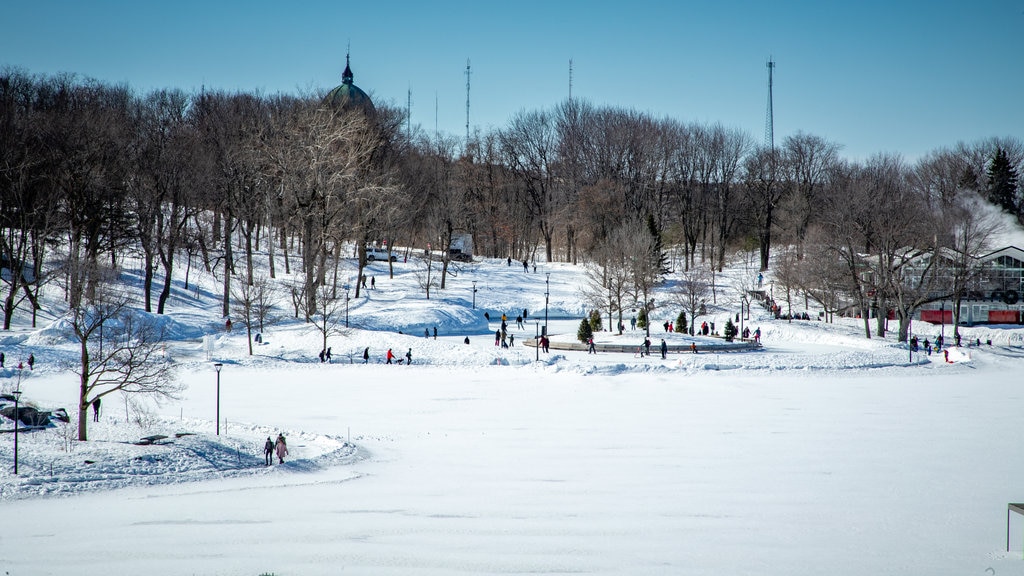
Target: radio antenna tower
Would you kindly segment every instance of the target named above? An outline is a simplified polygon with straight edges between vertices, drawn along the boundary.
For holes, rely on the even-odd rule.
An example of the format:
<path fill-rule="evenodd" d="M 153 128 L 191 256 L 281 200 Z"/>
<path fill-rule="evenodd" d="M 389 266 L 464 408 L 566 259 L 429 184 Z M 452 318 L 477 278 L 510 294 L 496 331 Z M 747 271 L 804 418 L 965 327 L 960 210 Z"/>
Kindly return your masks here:
<path fill-rule="evenodd" d="M 407 140 L 411 140 L 411 82 L 408 89 L 407 98 Z"/>
<path fill-rule="evenodd" d="M 573 72 L 573 60 L 571 57 L 569 60 L 569 95 L 568 97 L 571 102 L 572 96 Z"/>
<path fill-rule="evenodd" d="M 770 57 L 767 63 L 768 75 L 768 92 L 767 107 L 765 125 L 765 145 L 772 151 L 774 151 L 774 131 L 773 108 L 773 70 L 775 66 L 774 60 Z"/>
<path fill-rule="evenodd" d="M 466 76 L 466 91 L 467 95 L 466 104 L 466 141 L 468 145 L 470 135 L 470 82 L 471 74 L 470 61 L 467 57 Z"/>

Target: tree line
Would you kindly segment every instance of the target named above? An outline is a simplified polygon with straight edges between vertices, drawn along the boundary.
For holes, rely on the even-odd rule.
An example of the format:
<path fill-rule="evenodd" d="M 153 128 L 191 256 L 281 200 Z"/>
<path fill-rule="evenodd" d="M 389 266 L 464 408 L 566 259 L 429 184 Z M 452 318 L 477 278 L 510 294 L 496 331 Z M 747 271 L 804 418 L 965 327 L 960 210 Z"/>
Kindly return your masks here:
<path fill-rule="evenodd" d="M 294 289 L 295 312 L 308 318 L 317 310 L 316 291 L 333 283 L 344 246 L 357 246 L 361 276 L 365 244 L 379 242 L 422 248 L 431 243 L 442 250 L 442 289 L 448 262 L 443 253 L 455 232 L 472 234 L 480 255 L 579 263 L 603 259 L 625 225 L 651 227 L 661 244 L 676 247 L 667 266 L 687 270 L 700 262 L 721 270 L 731 249 L 757 249 L 760 269 L 767 270 L 774 245 L 793 246 L 801 261 L 823 236 L 833 245 L 846 236 L 857 252 L 877 253 L 885 243 L 955 245 L 957 209 L 972 192 L 1021 219 L 1024 214 L 1017 174 L 1024 160 L 1021 140 L 1000 138 L 939 149 L 909 165 L 899 155 L 880 153 L 863 162 L 842 159 L 840 144 L 804 132 L 786 137 L 775 149 L 755 142 L 746 132 L 714 123 L 688 122 L 570 99 L 549 109 L 518 112 L 504 127 L 474 134 L 468 142 L 409 128 L 403 109 L 378 105 L 373 116 L 325 107 L 321 94 L 268 96 L 243 92 L 159 90 L 146 94 L 72 75 L 36 76 L 15 68 L 0 72 L 0 256 L 5 267 L 4 328 L 9 329 L 13 312 L 26 301 L 36 308 L 40 284 L 59 278 L 70 307 L 92 297 L 103 275 L 130 254 L 142 257 L 141 300 L 146 311 L 165 312 L 179 257 L 204 268 L 223 280 L 225 316 L 230 311 L 232 280 L 255 284 L 253 258 L 266 253 L 272 278 L 282 262 L 287 274 L 295 267 L 303 279 Z M 54 246 L 64 246 L 63 265 L 47 271 L 43 264 Z M 848 215 L 851 205 L 866 212 L 857 220 Z M 880 239 L 882 226 L 901 236 Z M 853 233 L 837 228 L 864 220 Z"/>
<path fill-rule="evenodd" d="M 60 285 L 82 344 L 83 411 L 92 397 L 115 388 L 96 388 L 106 364 L 89 364 L 90 356 L 102 357 L 103 325 L 125 310 L 128 295 L 110 296 L 110 280 L 128 258 L 142 263 L 132 297 L 146 312 L 165 313 L 176 279 L 188 289 L 193 267 L 215 276 L 223 287 L 223 315 L 241 314 L 248 329 L 263 322 L 271 305 L 270 284 L 256 273 L 255 258 L 264 257 L 270 278 L 283 266 L 294 315 L 322 328 L 325 345 L 338 299 L 340 265 L 355 245 L 358 279 L 363 277 L 368 244 L 419 248 L 440 260 L 439 287 L 444 289 L 451 265 L 446 250 L 454 234 L 472 234 L 477 255 L 581 263 L 591 268 L 593 306 L 618 312 L 639 301 L 644 317 L 657 306 L 650 294 L 665 272 L 678 269 L 684 276 L 677 303 L 695 319 L 731 253 L 756 254 L 755 270 L 773 268 L 783 285 L 819 302 L 831 314 L 852 294 L 863 309 L 895 309 L 902 319 L 936 294 L 964 294 L 972 280 L 967 264 L 921 270 L 922 254 L 977 254 L 993 236 L 978 206 L 989 202 L 1022 221 L 1024 208 L 1017 176 L 1024 162 L 1024 144 L 1016 138 L 996 138 L 937 149 L 911 164 L 896 154 L 879 153 L 862 162 L 842 158 L 840 144 L 803 131 L 787 137 L 776 147 L 761 145 L 746 132 L 716 123 L 690 122 L 570 98 L 547 109 L 520 111 L 503 127 L 473 133 L 467 141 L 410 127 L 404 109 L 378 104 L 372 113 L 324 105 L 323 94 L 267 95 L 250 92 L 159 90 L 146 93 L 69 74 L 46 76 L 11 68 L 0 70 L 0 263 L 5 331 L 19 309 L 35 318 L 43 285 Z M 158 336 L 121 322 L 123 341 L 158 341 Z M 745 302 L 755 286 L 738 289 Z M 88 349 L 98 331 L 99 350 Z"/>

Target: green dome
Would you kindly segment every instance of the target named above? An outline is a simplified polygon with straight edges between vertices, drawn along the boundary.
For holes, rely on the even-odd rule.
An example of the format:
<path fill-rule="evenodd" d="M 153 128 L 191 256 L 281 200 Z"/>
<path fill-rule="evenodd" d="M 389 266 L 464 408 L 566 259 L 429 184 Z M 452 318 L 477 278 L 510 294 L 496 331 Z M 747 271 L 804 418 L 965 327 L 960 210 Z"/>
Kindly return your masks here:
<path fill-rule="evenodd" d="M 375 110 L 372 102 L 369 96 L 362 90 L 353 83 L 353 74 L 350 67 L 348 54 L 346 57 L 346 66 L 342 76 L 342 84 L 328 92 L 324 99 L 325 103 L 333 107 L 343 109 L 358 109 L 362 110 L 369 115 L 373 114 Z"/>

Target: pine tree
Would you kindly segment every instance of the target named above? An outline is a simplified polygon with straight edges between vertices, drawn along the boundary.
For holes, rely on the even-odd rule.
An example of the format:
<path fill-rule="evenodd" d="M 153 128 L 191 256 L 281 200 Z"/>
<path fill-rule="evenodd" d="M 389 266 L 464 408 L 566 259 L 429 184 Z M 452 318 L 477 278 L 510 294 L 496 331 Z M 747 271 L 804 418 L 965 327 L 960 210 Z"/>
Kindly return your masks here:
<path fill-rule="evenodd" d="M 659 277 L 665 275 L 671 271 L 667 254 L 663 250 L 663 246 L 660 231 L 659 231 L 653 214 L 648 213 L 647 222 L 647 228 L 653 240 L 652 255 L 651 255 L 656 266 L 657 273 Z"/>
<path fill-rule="evenodd" d="M 598 332 L 602 330 L 602 318 L 600 312 L 597 310 L 592 310 L 589 316 L 589 319 L 591 332 Z"/>
<path fill-rule="evenodd" d="M 733 322 L 731 318 L 726 321 L 723 333 L 724 337 L 727 342 L 732 342 L 737 334 L 738 332 L 737 328 Z"/>
<path fill-rule="evenodd" d="M 637 327 L 641 329 L 646 329 L 648 321 L 647 316 L 646 309 L 641 308 L 638 314 L 637 319 Z"/>
<path fill-rule="evenodd" d="M 1012 165 L 1005 150 L 1000 147 L 996 151 L 990 163 L 987 171 L 988 181 L 987 191 L 990 202 L 999 206 L 1004 210 L 1015 215 L 1019 215 L 1020 203 L 1017 198 L 1018 190 L 1018 176 L 1016 170 Z"/>
<path fill-rule="evenodd" d="M 687 322 L 686 315 L 685 311 L 680 311 L 675 323 L 674 328 L 675 333 L 686 333 L 687 329 Z"/>
<path fill-rule="evenodd" d="M 580 326 L 577 333 L 577 337 L 580 342 L 585 343 L 592 337 L 593 333 L 590 323 L 585 317 L 581 322 Z"/>

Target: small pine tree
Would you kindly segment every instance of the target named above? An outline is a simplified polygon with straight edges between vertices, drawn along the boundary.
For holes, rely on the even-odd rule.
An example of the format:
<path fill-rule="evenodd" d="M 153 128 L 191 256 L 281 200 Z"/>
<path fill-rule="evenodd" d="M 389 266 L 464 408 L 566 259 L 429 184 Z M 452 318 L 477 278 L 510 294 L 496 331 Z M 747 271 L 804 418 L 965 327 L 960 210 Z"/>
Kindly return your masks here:
<path fill-rule="evenodd" d="M 988 167 L 988 194 L 989 200 L 1011 214 L 1017 214 L 1018 204 L 1017 194 L 1018 182 L 1018 176 L 1015 169 L 1009 159 L 1007 152 L 998 147 Z"/>
<path fill-rule="evenodd" d="M 686 315 L 685 311 L 681 311 L 677 317 L 676 322 L 674 326 L 674 331 L 677 333 L 686 333 L 687 329 L 687 323 Z"/>
<path fill-rule="evenodd" d="M 648 322 L 646 311 L 645 309 L 641 308 L 637 317 L 637 327 L 641 329 L 646 329 Z"/>
<path fill-rule="evenodd" d="M 602 318 L 600 313 L 598 310 L 594 310 L 589 314 L 590 328 L 592 333 L 602 331 Z"/>
<path fill-rule="evenodd" d="M 727 342 L 732 342 L 737 334 L 738 330 L 730 317 L 726 323 L 724 329 L 724 337 Z"/>
<path fill-rule="evenodd" d="M 577 333 L 577 337 L 579 341 L 583 343 L 587 343 L 592 336 L 593 332 L 591 328 L 590 322 L 586 319 L 581 320 L 580 326 Z"/>

